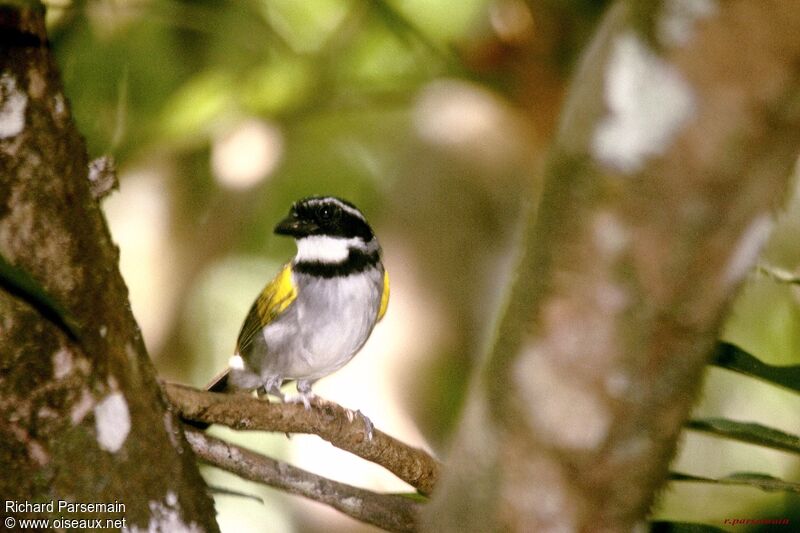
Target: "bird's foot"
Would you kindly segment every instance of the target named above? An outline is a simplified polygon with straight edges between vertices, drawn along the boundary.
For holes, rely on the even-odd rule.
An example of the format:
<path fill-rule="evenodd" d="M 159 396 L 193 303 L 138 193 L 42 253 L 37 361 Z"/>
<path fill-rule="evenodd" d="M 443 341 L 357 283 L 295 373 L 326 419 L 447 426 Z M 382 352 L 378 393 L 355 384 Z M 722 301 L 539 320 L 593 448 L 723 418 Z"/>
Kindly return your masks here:
<path fill-rule="evenodd" d="M 319 401 L 319 397 L 314 393 L 310 391 L 300 391 L 298 395 L 288 398 L 287 402 L 298 403 L 302 403 L 306 410 L 310 409 L 312 403 Z"/>
<path fill-rule="evenodd" d="M 282 403 L 286 403 L 286 397 L 280 389 L 283 379 L 282 377 L 279 376 L 269 379 L 260 387 L 256 389 L 257 396 L 269 402 L 268 395 L 276 396 Z"/>
<path fill-rule="evenodd" d="M 317 395 L 311 390 L 311 381 L 302 380 L 298 380 L 296 388 L 299 394 L 293 401 L 298 401 L 302 402 L 306 410 L 310 409 L 311 403 L 319 401 Z"/>

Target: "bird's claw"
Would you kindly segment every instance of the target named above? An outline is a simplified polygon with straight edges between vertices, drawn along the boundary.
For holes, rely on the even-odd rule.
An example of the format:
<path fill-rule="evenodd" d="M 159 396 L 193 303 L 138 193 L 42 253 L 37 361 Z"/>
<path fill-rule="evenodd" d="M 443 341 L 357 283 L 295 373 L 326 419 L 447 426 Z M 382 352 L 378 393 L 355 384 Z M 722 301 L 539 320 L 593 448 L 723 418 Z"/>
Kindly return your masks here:
<path fill-rule="evenodd" d="M 307 411 L 310 409 L 312 402 L 316 401 L 318 397 L 312 392 L 300 392 L 298 395 L 290 398 L 287 401 L 295 403 L 302 403 Z"/>
<path fill-rule="evenodd" d="M 370 419 L 359 410 L 354 411 L 347 409 L 346 414 L 349 422 L 353 422 L 357 416 L 362 419 L 367 440 L 371 441 L 373 437 L 374 426 Z"/>
<path fill-rule="evenodd" d="M 268 395 L 276 396 L 282 403 L 286 403 L 286 398 L 280 389 L 280 386 L 283 380 L 281 377 L 269 378 L 262 386 L 261 386 L 256 389 L 257 396 L 269 402 Z"/>

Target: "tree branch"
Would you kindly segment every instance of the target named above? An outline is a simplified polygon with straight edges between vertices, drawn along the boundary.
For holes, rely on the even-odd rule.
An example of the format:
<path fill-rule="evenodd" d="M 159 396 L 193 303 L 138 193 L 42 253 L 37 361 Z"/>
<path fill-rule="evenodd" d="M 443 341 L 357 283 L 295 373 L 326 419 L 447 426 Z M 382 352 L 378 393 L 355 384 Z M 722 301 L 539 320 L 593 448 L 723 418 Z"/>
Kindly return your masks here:
<path fill-rule="evenodd" d="M 247 395 L 212 393 L 177 384 L 164 383 L 164 388 L 171 402 L 183 418 L 208 423 L 218 423 L 236 429 L 315 434 L 339 448 L 384 467 L 425 495 L 430 495 L 439 477 L 440 463 L 423 450 L 408 445 L 376 429 L 371 440 L 366 438 L 363 421 L 353 416 L 353 412 L 329 401 L 316 401 L 307 411 L 301 404 L 287 403 L 269 403 Z"/>
<path fill-rule="evenodd" d="M 186 437 L 195 454 L 203 461 L 233 473 L 246 479 L 258 482 L 329 505 L 355 519 L 395 532 L 416 532 L 420 504 L 408 498 L 396 495 L 380 494 L 328 479 L 224 441 L 195 430 L 186 430 Z"/>

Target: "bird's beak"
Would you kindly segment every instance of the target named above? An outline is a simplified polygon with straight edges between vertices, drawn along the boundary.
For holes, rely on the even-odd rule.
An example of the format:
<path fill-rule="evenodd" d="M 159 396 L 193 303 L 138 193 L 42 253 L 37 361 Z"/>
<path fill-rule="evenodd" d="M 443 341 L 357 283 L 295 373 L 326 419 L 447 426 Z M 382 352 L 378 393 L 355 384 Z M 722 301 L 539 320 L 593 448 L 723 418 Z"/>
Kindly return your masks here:
<path fill-rule="evenodd" d="M 275 226 L 274 231 L 275 234 L 291 236 L 297 238 L 307 236 L 311 234 L 319 228 L 315 223 L 296 218 L 290 215 Z"/>

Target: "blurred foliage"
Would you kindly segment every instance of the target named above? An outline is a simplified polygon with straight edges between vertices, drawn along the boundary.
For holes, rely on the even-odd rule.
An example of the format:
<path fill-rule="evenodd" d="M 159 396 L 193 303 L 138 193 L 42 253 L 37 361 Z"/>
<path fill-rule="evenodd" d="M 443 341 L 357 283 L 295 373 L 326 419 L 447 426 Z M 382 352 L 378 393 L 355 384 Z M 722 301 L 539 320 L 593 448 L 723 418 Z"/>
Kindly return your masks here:
<path fill-rule="evenodd" d="M 289 121 L 302 115 L 356 107 L 382 109 L 386 99 L 408 100 L 420 84 L 446 72 L 446 58 L 402 14 L 383 2 L 354 2 L 339 0 L 257 2 L 86 2 L 70 7 L 64 17 L 53 22 L 52 42 L 59 57 L 67 87 L 80 87 L 80 91 L 69 92 L 75 115 L 93 154 L 112 149 L 123 164 L 144 150 L 167 143 L 167 148 L 201 146 L 214 128 L 241 115 L 262 115 Z M 471 16 L 448 17 L 440 38 L 446 39 L 449 32 L 465 32 Z M 463 8 L 479 9 L 483 2 L 463 2 Z"/>
<path fill-rule="evenodd" d="M 152 357 L 165 377 L 201 385 L 226 363 L 241 320 L 259 288 L 294 251 L 292 242 L 272 237 L 271 228 L 293 201 L 308 194 L 335 194 L 350 199 L 364 211 L 381 239 L 394 286 L 387 320 L 375 332 L 391 331 L 370 354 L 386 358 L 386 379 L 368 374 L 347 388 L 384 391 L 436 450 L 444 450 L 458 416 L 471 370 L 491 340 L 496 316 L 515 256 L 515 236 L 526 206 L 535 203 L 536 180 L 557 120 L 566 81 L 608 2 L 592 0 L 435 0 L 245 0 L 241 1 L 83 0 L 48 4 L 50 34 L 74 116 L 94 158 L 111 152 L 120 167 L 121 190 L 104 204 L 114 236 L 121 246 L 123 272 Z M 724 337 L 771 364 L 800 364 L 800 309 L 793 289 L 755 275 L 736 300 Z M 796 398 L 716 368 L 711 371 L 697 415 L 755 421 L 795 434 L 800 433 Z M 672 519 L 720 524 L 722 517 L 795 516 L 796 497 L 754 495 L 748 488 L 681 485 L 666 490 L 657 515 Z M 677 462 L 681 471 L 716 479 L 735 471 L 759 471 L 787 480 L 798 478 L 798 464 L 777 452 L 753 453 L 749 446 L 690 435 Z M 290 517 L 282 495 L 217 473 L 214 483 L 265 497 L 266 507 L 248 500 L 234 508 L 229 497 L 217 498 L 227 528 L 355 530 L 352 522 L 332 522 L 301 511 Z M 764 256 L 785 270 L 796 271 L 800 262 L 798 202 L 793 200 Z M 271 454 L 287 456 L 298 441 L 247 434 L 247 446 L 266 446 Z M 349 405 L 366 411 L 382 430 L 391 422 L 370 412 L 371 405 Z"/>

